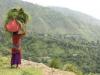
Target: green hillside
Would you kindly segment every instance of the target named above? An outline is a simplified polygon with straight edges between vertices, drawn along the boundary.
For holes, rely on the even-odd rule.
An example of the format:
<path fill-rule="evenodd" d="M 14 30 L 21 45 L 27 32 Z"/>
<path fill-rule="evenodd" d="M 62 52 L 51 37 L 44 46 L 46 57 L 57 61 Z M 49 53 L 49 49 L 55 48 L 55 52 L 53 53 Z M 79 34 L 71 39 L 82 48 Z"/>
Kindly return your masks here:
<path fill-rule="evenodd" d="M 93 18 L 87 15 L 83 14 L 79 12 L 73 11 L 69 9 L 65 8 L 51 7 L 44 7 L 36 5 L 30 4 L 32 3 L 22 2 L 21 0 L 15 1 L 17 0 L 13 1 L 15 0 L 10 0 L 10 2 L 7 0 L 0 0 L 0 17 L 1 23 L 4 22 L 6 15 L 7 11 L 12 8 L 17 7 L 23 7 L 27 12 L 30 16 L 30 18 L 28 26 L 30 32 L 31 32 L 35 31 L 33 32 L 46 33 L 51 33 L 55 34 L 53 33 L 66 34 L 78 34 L 84 38 L 90 40 L 99 40 L 100 36 L 99 32 L 100 30 L 99 31 L 100 25 L 100 21 Z"/>
<path fill-rule="evenodd" d="M 100 56 L 99 58 L 100 52 L 100 33 L 99 35 L 100 27 L 100 21 L 92 17 L 76 11 L 71 10 L 66 8 L 50 7 L 44 7 L 37 5 L 21 1 L 22 0 L 0 0 L 0 55 L 5 56 L 10 55 L 11 41 L 11 35 L 6 32 L 5 31 L 3 27 L 4 26 L 4 22 L 6 18 L 6 13 L 7 13 L 9 9 L 16 7 L 20 7 L 24 8 L 27 13 L 28 13 L 30 17 L 27 27 L 27 34 L 24 38 L 22 42 L 23 46 L 23 57 L 24 59 L 28 59 L 30 57 L 32 61 L 39 62 L 41 62 L 49 66 L 50 66 L 50 62 L 54 59 L 58 59 L 59 62 L 56 68 L 63 69 L 65 65 L 69 64 L 74 65 L 75 68 L 73 70 L 73 66 L 71 66 L 71 68 L 66 67 L 70 70 L 75 72 L 78 70 L 74 70 L 77 67 L 80 73 L 80 69 L 85 75 L 86 72 L 86 75 L 91 72 L 92 73 L 100 73 Z"/>
<path fill-rule="evenodd" d="M 9 64 L 10 60 L 9 62 L 9 57 L 2 57 L 0 54 L 0 75 L 35 75 L 33 74 L 38 75 L 43 75 L 42 72 L 42 70 L 38 68 L 32 67 L 27 67 L 29 66 L 25 67 L 18 69 L 13 68 L 15 69 L 11 69 Z"/>

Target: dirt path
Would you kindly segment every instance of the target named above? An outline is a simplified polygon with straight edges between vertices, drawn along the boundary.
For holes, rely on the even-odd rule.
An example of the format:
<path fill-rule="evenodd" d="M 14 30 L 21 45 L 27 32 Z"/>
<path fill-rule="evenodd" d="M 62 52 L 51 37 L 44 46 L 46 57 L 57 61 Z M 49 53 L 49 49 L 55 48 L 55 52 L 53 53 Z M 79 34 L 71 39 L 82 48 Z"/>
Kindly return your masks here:
<path fill-rule="evenodd" d="M 66 71 L 62 71 L 58 69 L 51 68 L 41 63 L 38 63 L 26 60 L 22 60 L 22 64 L 21 67 L 28 67 L 26 66 L 30 67 L 28 66 L 32 67 L 42 69 L 43 73 L 43 75 L 75 75 L 75 73 Z"/>

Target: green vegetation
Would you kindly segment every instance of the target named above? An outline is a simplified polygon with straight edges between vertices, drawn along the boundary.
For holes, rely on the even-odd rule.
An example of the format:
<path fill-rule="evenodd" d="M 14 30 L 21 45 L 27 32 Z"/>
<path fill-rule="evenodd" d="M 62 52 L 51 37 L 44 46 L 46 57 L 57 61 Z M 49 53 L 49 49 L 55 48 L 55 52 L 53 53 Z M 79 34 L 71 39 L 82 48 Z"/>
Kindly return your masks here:
<path fill-rule="evenodd" d="M 44 36 L 38 37 L 41 36 L 37 34 L 35 35 L 34 33 L 34 37 L 25 37 L 25 40 L 23 40 L 23 48 L 25 52 L 22 54 L 24 54 L 24 58 L 28 59 L 28 57 L 31 57 L 31 60 L 38 62 L 43 62 L 45 63 L 48 65 L 48 62 L 53 59 L 57 57 L 58 58 L 61 60 L 62 64 L 63 65 L 67 63 L 72 63 L 78 66 L 80 70 L 81 69 L 84 72 L 100 72 L 99 67 L 99 59 L 100 59 L 99 55 L 100 51 L 99 52 L 100 46 L 99 48 L 100 44 L 99 41 L 95 42 L 94 41 L 90 42 L 86 42 L 88 41 L 82 39 L 78 40 L 72 37 L 64 39 L 59 38 L 61 37 L 51 38 L 49 34 L 49 36 Z M 44 61 L 44 57 L 45 58 L 45 62 Z M 43 58 L 41 58 L 42 56 Z"/>
<path fill-rule="evenodd" d="M 58 37 L 53 37 L 56 35 L 44 34 L 32 33 L 33 36 L 32 37 L 30 36 L 26 36 L 23 40 L 22 45 L 23 43 L 23 58 L 25 59 L 29 59 L 30 56 L 30 60 L 37 62 L 41 62 L 46 64 L 50 66 L 50 61 L 54 63 L 52 63 L 51 62 L 51 66 L 53 64 L 53 66 L 50 67 L 57 68 L 58 68 L 62 69 L 64 65 L 68 64 L 66 63 L 74 64 L 79 67 L 77 68 L 79 69 L 84 73 L 88 73 L 90 72 L 97 73 L 95 72 L 99 73 L 100 71 L 99 69 L 100 65 L 99 67 L 99 62 L 100 56 L 99 58 L 100 50 L 99 52 L 100 47 L 100 43 L 99 41 L 95 42 L 96 41 L 88 42 L 86 41 L 88 40 L 82 39 L 83 38 L 77 39 L 72 37 L 68 38 L 60 38 L 64 35 L 58 35 L 60 36 L 59 38 L 57 34 L 56 36 Z M 9 55 L 10 50 L 9 52 L 8 49 L 9 51 L 9 45 L 11 43 L 5 40 L 1 43 L 1 45 L 0 50 L 3 55 Z M 60 58 L 56 60 L 55 59 L 55 58 Z M 7 39 L 6 37 L 3 39 Z M 60 63 L 58 62 L 60 59 Z M 57 63 L 56 65 L 54 64 Z M 46 35 L 48 36 L 45 36 Z"/>
<path fill-rule="evenodd" d="M 64 69 L 65 71 L 69 71 L 73 72 L 77 75 L 83 75 L 82 71 L 78 69 L 80 68 L 76 67 L 76 65 L 72 64 L 66 64 L 65 66 L 64 64 Z"/>
<path fill-rule="evenodd" d="M 11 69 L 9 65 L 9 58 L 0 56 L 0 75 L 42 75 L 42 71 L 40 69 L 32 67 L 26 67 L 28 68 L 23 67 L 25 68 L 15 69 Z"/>
<path fill-rule="evenodd" d="M 61 67 L 61 61 L 57 58 L 55 58 L 51 60 L 49 64 L 49 66 L 53 68 L 57 68 L 60 69 Z"/>
<path fill-rule="evenodd" d="M 36 5 L 34 5 L 30 3 L 24 2 L 20 0 L 10 0 L 10 2 L 7 0 L 0 0 L 0 27 L 5 25 L 3 25 L 5 21 L 7 16 L 6 15 L 8 11 L 12 8 L 16 7 L 19 8 L 23 8 L 28 15 L 29 13 L 29 18 L 30 18 L 28 22 L 27 28 L 29 33 L 33 32 L 44 33 L 61 34 L 76 35 L 76 34 L 90 41 L 93 40 L 99 40 L 100 38 L 100 33 L 99 35 L 100 29 L 100 21 L 93 18 L 84 14 L 74 11 L 70 10 L 66 8 L 48 7 L 43 7 Z"/>
<path fill-rule="evenodd" d="M 17 75 L 42 75 L 42 72 L 38 69 L 29 68 L 17 69 L 3 68 L 5 69 L 1 69 L 0 71 L 0 75 L 14 75 L 12 74 Z"/>
<path fill-rule="evenodd" d="M 100 52 L 100 21 L 95 19 L 91 17 L 78 12 L 63 8 L 47 7 L 43 7 L 36 5 L 32 5 L 31 3 L 23 2 L 20 0 L 0 0 L 0 42 L 0 54 L 5 56 L 10 54 L 11 42 L 11 38 L 9 34 L 7 32 L 5 33 L 3 28 L 5 19 L 6 16 L 5 16 L 9 9 L 10 9 L 13 7 L 21 7 L 30 15 L 30 19 L 28 24 L 27 27 L 27 34 L 22 43 L 23 45 L 23 58 L 26 59 L 30 58 L 33 61 L 45 63 L 47 65 L 51 64 L 49 62 L 55 58 L 59 58 L 61 60 L 61 64 L 57 63 L 60 65 L 62 65 L 60 69 L 63 69 L 63 66 L 67 64 L 67 63 L 74 64 L 77 66 L 78 70 L 79 70 L 88 75 L 90 73 L 97 73 L 97 75 L 100 73 L 100 56 L 99 58 Z M 70 69 L 73 70 L 73 67 Z M 23 74 L 27 74 L 26 72 Z M 57 68 L 59 68 L 58 66 Z"/>

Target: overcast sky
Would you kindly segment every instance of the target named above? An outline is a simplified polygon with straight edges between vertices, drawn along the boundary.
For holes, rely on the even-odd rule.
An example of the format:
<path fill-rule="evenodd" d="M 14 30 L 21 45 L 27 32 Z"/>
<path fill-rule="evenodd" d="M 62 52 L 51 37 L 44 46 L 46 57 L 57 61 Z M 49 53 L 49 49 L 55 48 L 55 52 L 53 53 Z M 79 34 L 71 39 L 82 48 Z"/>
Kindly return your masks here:
<path fill-rule="evenodd" d="M 27 1 L 32 3 L 37 4 L 44 6 L 55 6 L 64 7 L 79 11 L 90 15 L 100 20 L 100 0 L 24 0 L 22 1 Z"/>

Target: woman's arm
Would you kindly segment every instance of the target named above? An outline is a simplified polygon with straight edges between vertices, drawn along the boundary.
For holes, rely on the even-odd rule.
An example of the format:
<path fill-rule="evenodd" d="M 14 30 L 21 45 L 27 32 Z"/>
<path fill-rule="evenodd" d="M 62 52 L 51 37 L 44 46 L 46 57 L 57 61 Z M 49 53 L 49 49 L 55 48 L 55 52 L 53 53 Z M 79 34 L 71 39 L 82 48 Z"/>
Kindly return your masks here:
<path fill-rule="evenodd" d="M 25 36 L 27 34 L 24 32 L 20 34 L 17 34 L 21 37 Z"/>

